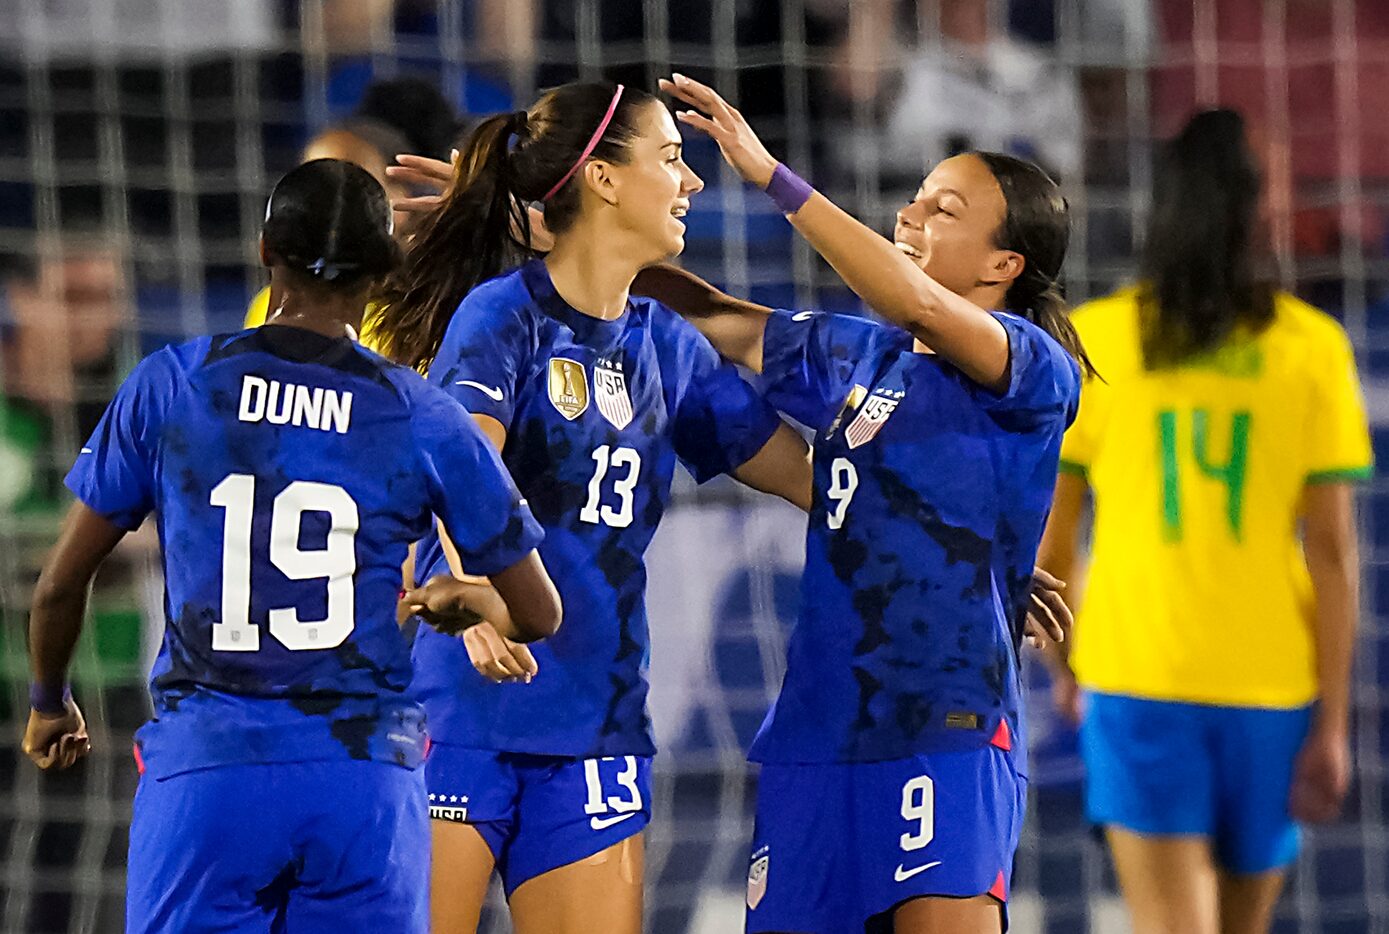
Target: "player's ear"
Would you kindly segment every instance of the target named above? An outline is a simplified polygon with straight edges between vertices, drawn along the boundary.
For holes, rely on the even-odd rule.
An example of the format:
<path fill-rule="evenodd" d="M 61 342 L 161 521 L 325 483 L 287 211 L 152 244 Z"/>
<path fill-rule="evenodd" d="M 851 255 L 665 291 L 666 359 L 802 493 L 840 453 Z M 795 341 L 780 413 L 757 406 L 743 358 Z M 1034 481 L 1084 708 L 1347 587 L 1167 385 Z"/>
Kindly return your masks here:
<path fill-rule="evenodd" d="M 983 281 L 987 284 L 1000 284 L 1011 283 L 1020 276 L 1025 266 L 1025 259 L 1020 253 L 1010 250 L 994 250 L 989 255 Z"/>
<path fill-rule="evenodd" d="M 588 188 L 607 203 L 616 206 L 618 199 L 618 184 L 614 171 L 613 164 L 603 160 L 594 159 L 588 162 L 582 170 L 584 182 Z"/>
<path fill-rule="evenodd" d="M 268 267 L 272 265 L 270 255 L 265 242 L 263 234 L 258 237 L 258 253 L 261 261 L 264 266 Z"/>

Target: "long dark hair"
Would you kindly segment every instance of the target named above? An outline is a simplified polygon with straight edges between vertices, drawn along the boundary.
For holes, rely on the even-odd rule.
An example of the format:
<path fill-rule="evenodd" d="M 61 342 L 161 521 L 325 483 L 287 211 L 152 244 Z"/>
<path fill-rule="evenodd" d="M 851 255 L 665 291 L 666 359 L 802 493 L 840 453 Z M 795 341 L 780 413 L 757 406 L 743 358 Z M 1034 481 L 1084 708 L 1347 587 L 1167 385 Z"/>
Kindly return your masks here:
<path fill-rule="evenodd" d="M 1042 169 L 1030 162 L 997 152 L 974 152 L 975 156 L 985 163 L 998 183 L 1005 199 L 1006 216 L 996 235 L 996 248 L 1018 252 L 1024 259 L 1023 270 L 1010 286 L 1003 300 L 1006 310 L 1031 321 L 1055 339 L 1080 365 L 1086 376 L 1095 375 L 1095 370 L 1069 317 L 1060 278 L 1070 236 L 1069 207 L 1058 186 Z"/>
<path fill-rule="evenodd" d="M 532 255 L 527 205 L 542 198 L 576 164 L 614 99 L 615 85 L 575 82 L 547 91 L 529 110 L 489 117 L 473 130 L 458 160 L 449 190 L 412 240 L 403 270 L 389 280 L 379 296 L 384 308 L 374 331 L 384 355 L 423 371 L 432 362 L 455 310 L 470 290 Z M 629 143 L 637 137 L 641 109 L 657 99 L 647 93 L 627 87 L 591 158 L 626 163 Z M 582 171 L 574 174 L 544 205 L 545 227 L 558 236 L 571 227 L 580 210 Z"/>
<path fill-rule="evenodd" d="M 1243 120 L 1237 112 L 1220 109 L 1197 113 L 1165 148 L 1155 178 L 1153 201 L 1141 263 L 1143 284 L 1140 290 L 1143 359 L 1148 369 L 1173 366 L 1218 348 L 1243 326 L 1257 333 L 1273 319 L 1273 287 L 1256 273 L 1254 252 L 1260 177 L 1246 142 Z"/>
<path fill-rule="evenodd" d="M 272 262 L 333 291 L 349 291 L 362 287 L 364 281 L 391 273 L 400 260 L 400 250 L 392 235 L 392 211 L 384 189 L 367 171 L 352 163 L 335 159 L 316 159 L 296 167 L 278 181 L 269 199 L 261 239 Z"/>

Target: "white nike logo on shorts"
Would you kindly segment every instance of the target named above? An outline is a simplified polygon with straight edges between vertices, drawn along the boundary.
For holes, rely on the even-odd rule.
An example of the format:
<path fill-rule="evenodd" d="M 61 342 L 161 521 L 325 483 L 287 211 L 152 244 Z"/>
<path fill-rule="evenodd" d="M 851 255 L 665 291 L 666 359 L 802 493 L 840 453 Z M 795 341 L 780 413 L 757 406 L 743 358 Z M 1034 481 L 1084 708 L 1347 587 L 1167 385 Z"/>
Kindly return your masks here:
<path fill-rule="evenodd" d="M 610 817 L 602 818 L 596 816 L 592 817 L 590 823 L 593 830 L 602 830 L 635 816 L 640 812 L 633 811 Z"/>
<path fill-rule="evenodd" d="M 470 380 L 458 380 L 455 385 L 462 385 L 471 387 L 477 389 L 495 401 L 500 403 L 503 399 L 503 390 L 499 387 L 490 387 L 484 384 Z"/>
<path fill-rule="evenodd" d="M 896 882 L 903 882 L 918 874 L 941 864 L 940 861 L 935 861 L 910 869 L 906 869 L 900 863 L 896 870 L 894 876 Z"/>
<path fill-rule="evenodd" d="M 814 316 L 815 312 L 809 311 L 801 311 L 792 315 L 792 321 L 799 322 L 803 322 L 808 320 Z"/>

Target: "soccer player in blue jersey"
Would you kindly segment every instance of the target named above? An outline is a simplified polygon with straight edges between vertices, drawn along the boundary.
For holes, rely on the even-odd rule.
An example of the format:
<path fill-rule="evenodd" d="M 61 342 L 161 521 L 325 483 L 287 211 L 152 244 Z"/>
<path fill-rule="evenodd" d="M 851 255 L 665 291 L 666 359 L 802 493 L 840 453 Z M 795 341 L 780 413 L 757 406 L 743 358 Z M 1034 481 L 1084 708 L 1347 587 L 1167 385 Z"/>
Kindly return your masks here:
<path fill-rule="evenodd" d="M 252 931 L 427 931 L 428 821 L 423 773 L 423 711 L 409 693 L 410 658 L 394 614 L 406 550 L 438 517 L 469 566 L 490 575 L 493 588 L 474 587 L 462 608 L 522 641 L 554 634 L 560 603 L 535 549 L 543 534 L 489 443 L 462 408 L 416 374 L 361 348 L 353 339 L 374 278 L 389 271 L 397 258 L 386 194 L 363 169 L 338 160 L 316 160 L 289 172 L 270 196 L 261 253 L 271 270 L 272 323 L 256 330 L 198 339 L 153 353 L 127 378 L 66 480 L 77 498 L 35 590 L 30 625 L 33 706 L 23 748 L 42 767 L 69 767 L 88 747 L 85 724 L 65 684 L 92 579 L 103 558 L 153 510 L 163 550 L 168 625 L 151 681 L 156 717 L 137 732 L 136 757 L 142 771 L 129 839 L 127 932 Z"/>
<path fill-rule="evenodd" d="M 748 886 L 748 931 L 818 934 L 876 931 L 970 934 L 1000 931 L 1025 800 L 1026 764 L 1018 666 L 1034 559 L 1051 500 L 1062 434 L 1076 413 L 1083 351 L 1065 315 L 1056 284 L 1069 234 L 1066 206 L 1055 185 L 1036 166 L 996 153 L 963 154 L 937 166 L 899 220 L 895 246 L 853 219 L 773 160 L 739 113 L 698 82 L 679 77 L 661 86 L 698 110 L 678 114 L 680 121 L 710 134 L 742 177 L 766 189 L 797 228 L 890 327 L 856 318 L 807 312 L 776 312 L 720 295 L 695 279 L 669 269 L 650 274 L 639 286 L 691 315 L 724 355 L 761 373 L 768 399 L 817 433 L 801 617 L 790 641 L 786 681 L 750 752 L 762 767 Z"/>
<path fill-rule="evenodd" d="M 475 930 L 491 871 L 499 870 L 517 930 L 637 932 L 642 918 L 642 832 L 650 816 L 649 766 L 654 750 L 646 704 L 647 632 L 644 553 L 665 509 L 677 460 L 701 480 L 725 473 L 809 507 L 808 448 L 692 327 L 658 303 L 628 295 L 638 270 L 681 252 L 688 199 L 703 187 L 681 158 L 681 138 L 667 108 L 648 93 L 582 82 L 550 91 L 529 110 L 484 120 L 460 156 L 450 189 L 420 229 L 376 331 L 387 354 L 429 371 L 429 380 L 464 403 L 495 443 L 546 532 L 542 554 L 566 605 L 565 629 L 526 655 L 496 639 L 469 652 L 459 641 L 422 626 L 413 655 L 434 742 L 426 767 L 434 820 L 433 926 L 438 933 Z M 527 203 L 542 202 L 554 249 L 497 278 L 527 254 Z M 466 556 L 452 569 L 441 546 L 420 547 L 419 579 L 458 570 L 479 573 Z M 473 664 L 489 674 L 529 682 L 493 684 Z"/>

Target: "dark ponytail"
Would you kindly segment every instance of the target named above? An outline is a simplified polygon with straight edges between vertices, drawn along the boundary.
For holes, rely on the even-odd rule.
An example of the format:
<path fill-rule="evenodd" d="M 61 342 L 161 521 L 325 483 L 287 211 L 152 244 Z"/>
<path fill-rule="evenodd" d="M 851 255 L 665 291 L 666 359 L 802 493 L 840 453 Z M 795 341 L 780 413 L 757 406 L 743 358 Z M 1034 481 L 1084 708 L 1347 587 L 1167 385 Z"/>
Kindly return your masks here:
<path fill-rule="evenodd" d="M 1069 241 L 1069 207 L 1055 182 L 1035 164 L 1004 154 L 993 152 L 974 152 L 993 174 L 1004 196 L 1006 207 L 1005 219 L 996 236 L 997 248 L 1018 252 L 1024 259 L 1023 270 L 1010 286 L 1004 301 L 1006 310 L 1030 321 L 1054 338 L 1080 366 L 1086 378 L 1097 373 L 1069 316 L 1060 277 Z"/>
<path fill-rule="evenodd" d="M 1164 151 L 1155 178 L 1153 201 L 1141 263 L 1143 284 L 1139 294 L 1143 358 L 1147 369 L 1174 366 L 1220 347 L 1242 326 L 1256 333 L 1273 321 L 1273 286 L 1256 275 L 1254 249 L 1260 178 L 1246 142 L 1242 117 L 1232 110 L 1212 110 L 1196 114 Z"/>
<path fill-rule="evenodd" d="M 613 100 L 615 85 L 573 82 L 548 91 L 530 110 L 493 116 L 476 125 L 463 149 L 447 193 L 411 240 L 403 270 L 388 281 L 377 297 L 383 308 L 374 332 L 384 355 L 423 371 L 431 364 L 456 309 L 470 290 L 534 255 L 530 245 L 529 204 L 542 198 L 577 162 Z M 624 164 L 629 143 L 637 136 L 641 108 L 655 100 L 651 95 L 627 88 L 612 119 L 591 157 Z M 576 173 L 545 204 L 545 223 L 551 233 L 558 235 L 571 227 L 580 209 L 581 172 Z"/>

